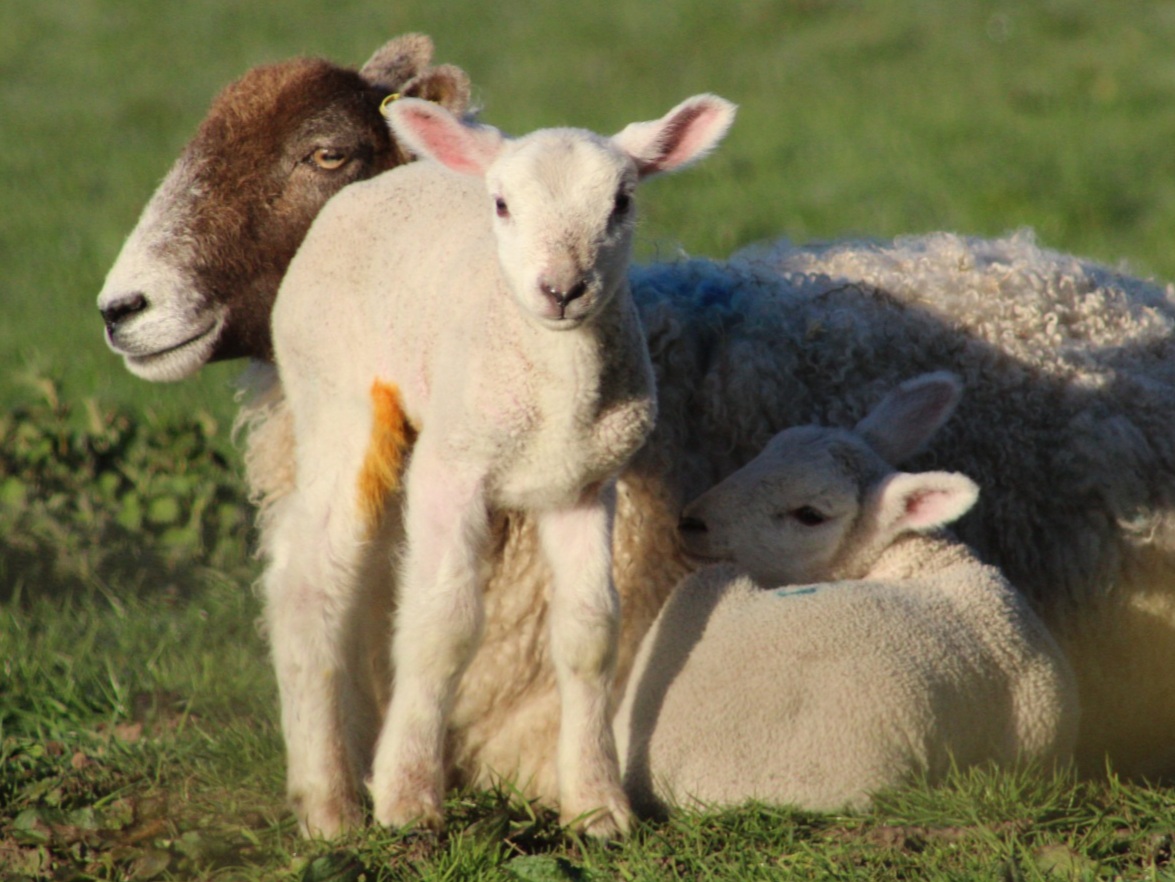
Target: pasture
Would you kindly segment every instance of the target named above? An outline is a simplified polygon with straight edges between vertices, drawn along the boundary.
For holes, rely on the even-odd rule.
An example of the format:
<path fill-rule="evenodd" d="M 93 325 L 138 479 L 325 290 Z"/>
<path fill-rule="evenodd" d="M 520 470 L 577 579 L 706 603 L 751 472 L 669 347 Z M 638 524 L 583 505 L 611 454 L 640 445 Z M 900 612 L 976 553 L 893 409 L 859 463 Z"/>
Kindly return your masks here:
<path fill-rule="evenodd" d="M 300 54 L 359 64 L 391 35 L 415 29 L 432 35 L 439 59 L 466 69 L 485 118 L 509 132 L 568 123 L 609 131 L 632 119 L 651 118 L 687 95 L 711 90 L 741 105 L 727 143 L 691 173 L 650 183 L 642 192 L 638 259 L 685 253 L 718 257 L 762 237 L 821 238 L 950 230 L 986 236 L 1032 226 L 1044 245 L 1175 280 L 1175 7 L 1163 0 L 954 0 L 756 0 L 719 4 L 700 0 L 501 3 L 339 2 L 153 4 L 138 0 L 44 0 L 0 9 L 0 550 L 0 879 L 427 879 L 1160 878 L 1172 872 L 1175 799 L 1162 785 L 981 772 L 884 795 L 871 813 L 817 816 L 768 806 L 642 825 L 630 841 L 608 847 L 577 841 L 509 792 L 451 794 L 447 832 L 435 839 L 373 830 L 331 843 L 299 841 L 284 803 L 276 695 L 251 586 L 259 572 L 231 426 L 236 364 L 218 365 L 179 385 L 150 385 L 132 377 L 104 346 L 94 299 L 126 233 L 220 88 L 252 66 Z"/>

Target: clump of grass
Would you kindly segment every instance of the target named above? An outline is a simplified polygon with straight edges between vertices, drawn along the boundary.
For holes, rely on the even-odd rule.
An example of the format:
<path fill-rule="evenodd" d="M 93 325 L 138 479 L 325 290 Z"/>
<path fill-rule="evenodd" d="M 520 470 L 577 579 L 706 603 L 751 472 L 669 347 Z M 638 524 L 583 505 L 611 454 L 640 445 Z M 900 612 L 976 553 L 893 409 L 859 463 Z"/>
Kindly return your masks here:
<path fill-rule="evenodd" d="M 262 640 L 253 623 L 259 611 L 258 600 L 242 583 L 208 576 L 185 594 L 127 594 L 117 597 L 90 592 L 25 597 L 0 609 L 0 828 L 0 878 L 56 879 L 205 878 L 226 867 L 285 866 L 293 826 L 282 800 L 282 756 L 276 718 L 277 701 Z"/>
<path fill-rule="evenodd" d="M 112 595 L 138 590 L 186 590 L 209 568 L 220 571 L 239 569 L 247 558 L 250 512 L 244 489 L 230 460 L 234 455 L 214 419 L 206 413 L 169 419 L 105 408 L 91 398 L 76 406 L 62 396 L 53 380 L 38 377 L 32 382 L 40 397 L 20 403 L 0 417 L 0 602 L 20 596 L 96 590 Z"/>

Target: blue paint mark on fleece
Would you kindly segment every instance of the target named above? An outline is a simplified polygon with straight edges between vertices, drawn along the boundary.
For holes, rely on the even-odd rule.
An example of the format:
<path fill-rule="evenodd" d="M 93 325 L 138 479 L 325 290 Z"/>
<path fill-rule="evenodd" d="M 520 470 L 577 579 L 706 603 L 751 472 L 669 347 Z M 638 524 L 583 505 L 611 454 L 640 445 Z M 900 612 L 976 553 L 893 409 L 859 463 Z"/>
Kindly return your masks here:
<path fill-rule="evenodd" d="M 791 597 L 815 594 L 820 590 L 820 586 L 806 586 L 795 588 L 783 588 L 772 592 L 778 597 Z"/>
<path fill-rule="evenodd" d="M 751 287 L 748 276 L 726 264 L 704 259 L 692 259 L 630 266 L 629 277 L 634 298 L 640 306 L 647 308 L 664 299 L 697 315 L 711 315 L 731 319 L 739 314 L 734 300 L 741 287 Z"/>

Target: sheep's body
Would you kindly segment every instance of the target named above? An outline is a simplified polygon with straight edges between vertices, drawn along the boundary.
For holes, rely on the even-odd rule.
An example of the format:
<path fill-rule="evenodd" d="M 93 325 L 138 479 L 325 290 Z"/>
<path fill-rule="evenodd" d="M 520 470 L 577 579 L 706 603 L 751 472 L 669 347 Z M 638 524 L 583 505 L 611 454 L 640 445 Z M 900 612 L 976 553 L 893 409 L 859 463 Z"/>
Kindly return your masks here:
<path fill-rule="evenodd" d="M 455 689 L 482 634 L 484 569 L 494 556 L 491 515 L 509 509 L 531 514 L 551 577 L 551 658 L 559 681 L 558 792 L 563 818 L 598 836 L 626 830 L 628 813 L 611 736 L 608 693 L 616 655 L 618 611 L 610 558 L 615 475 L 648 436 L 656 412 L 651 368 L 626 276 L 633 224 L 631 196 L 639 178 L 687 164 L 718 142 L 734 115 L 731 104 L 699 95 L 655 122 L 634 124 L 610 139 L 580 130 L 550 128 L 510 141 L 490 127 L 463 124 L 432 103 L 401 99 L 388 111 L 397 137 L 436 162 L 419 162 L 347 189 L 326 205 L 290 266 L 272 317 L 275 354 L 293 418 L 296 464 L 295 488 L 269 512 L 267 612 L 281 696 L 291 796 L 306 832 L 331 834 L 361 818 L 355 779 L 369 767 L 375 818 L 383 824 L 439 823 L 446 727 Z M 386 713 L 370 705 L 362 656 L 350 646 L 355 629 L 373 614 L 372 597 L 385 589 L 400 524 L 405 542 L 395 591 L 394 684 Z M 355 742 L 347 733 L 382 721 L 377 742 Z"/>
<path fill-rule="evenodd" d="M 644 640 L 615 721 L 626 789 L 635 806 L 650 813 L 675 805 L 730 805 L 753 799 L 823 810 L 865 806 L 874 793 L 919 777 L 935 782 L 955 764 L 1067 761 L 1079 721 L 1073 671 L 1042 623 L 996 568 L 981 563 L 968 547 L 938 531 L 973 505 L 978 488 L 964 476 L 947 472 L 899 473 L 889 465 L 912 456 L 951 414 L 958 399 L 958 383 L 947 375 L 933 374 L 902 384 L 851 431 L 810 426 L 785 429 L 751 462 L 685 508 L 679 527 L 685 549 L 704 560 L 733 561 L 704 568 L 678 586 Z"/>
<path fill-rule="evenodd" d="M 671 806 L 736 805 L 751 799 L 824 811 L 866 807 L 874 793 L 916 780 L 938 781 L 952 768 L 991 762 L 1008 765 L 1024 760 L 1067 759 L 1078 730 L 1073 676 L 1040 621 L 994 568 L 981 565 L 956 543 L 917 536 L 898 548 L 864 580 L 766 590 L 730 565 L 709 567 L 686 579 L 671 596 L 644 641 L 615 723 L 627 793 L 638 811 L 657 813 Z"/>

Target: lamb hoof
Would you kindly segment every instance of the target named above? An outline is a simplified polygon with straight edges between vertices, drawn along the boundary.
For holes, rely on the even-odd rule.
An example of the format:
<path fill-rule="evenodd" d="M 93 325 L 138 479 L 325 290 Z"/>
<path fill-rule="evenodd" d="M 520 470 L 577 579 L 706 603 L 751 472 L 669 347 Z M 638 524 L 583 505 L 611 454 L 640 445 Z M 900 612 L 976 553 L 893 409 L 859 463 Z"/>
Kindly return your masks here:
<path fill-rule="evenodd" d="M 443 824 L 443 816 L 440 805 L 437 801 L 426 798 L 401 797 L 393 800 L 377 801 L 374 814 L 376 821 L 383 826 L 397 829 L 408 828 L 419 830 L 439 830 Z"/>
<path fill-rule="evenodd" d="M 622 796 L 602 801 L 604 805 L 582 811 L 564 810 L 561 817 L 561 823 L 568 828 L 592 838 L 600 840 L 611 840 L 624 837 L 629 833 L 632 815 L 627 799 Z"/>
<path fill-rule="evenodd" d="M 336 799 L 313 801 L 306 798 L 295 798 L 292 800 L 295 813 L 298 818 L 301 835 L 305 838 L 333 839 L 352 829 L 363 826 L 363 814 L 359 805 L 355 801 Z"/>

